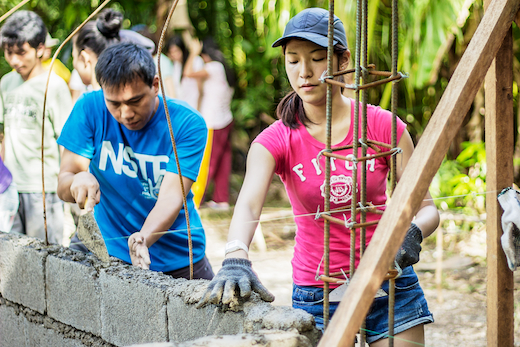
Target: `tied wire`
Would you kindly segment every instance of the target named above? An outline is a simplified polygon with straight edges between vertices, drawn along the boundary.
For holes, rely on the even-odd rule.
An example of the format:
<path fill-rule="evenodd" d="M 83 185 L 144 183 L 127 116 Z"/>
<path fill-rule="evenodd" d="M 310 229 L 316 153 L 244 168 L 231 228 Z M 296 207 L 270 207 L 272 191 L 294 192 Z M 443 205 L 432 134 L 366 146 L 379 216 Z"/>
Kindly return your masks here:
<path fill-rule="evenodd" d="M 42 171 L 42 189 L 43 211 L 44 224 L 45 236 L 45 244 L 49 246 L 48 237 L 48 233 L 46 215 L 45 183 L 44 158 L 44 142 L 45 124 L 45 120 L 46 104 L 49 84 L 53 66 L 54 63 L 62 49 L 72 38 L 80 30 L 84 27 L 84 25 L 100 12 L 111 0 L 105 0 L 102 4 L 75 29 L 62 43 L 58 48 L 54 54 L 52 58 L 51 62 L 49 66 L 49 71 L 45 87 L 43 104 L 42 125 L 41 155 Z"/>
<path fill-rule="evenodd" d="M 158 60 L 158 73 L 165 111 L 169 131 L 176 162 L 180 183 L 187 226 L 189 252 L 190 272 L 190 280 L 193 279 L 193 247 L 191 233 L 189 214 L 185 190 L 179 159 L 177 153 L 177 149 L 172 127 L 169 110 L 167 105 L 167 101 L 161 71 L 160 57 Z M 158 53 L 160 56 L 164 43 L 164 38 L 173 14 L 179 0 L 175 0 L 172 4 L 167 18 L 162 30 L 158 47 Z"/>

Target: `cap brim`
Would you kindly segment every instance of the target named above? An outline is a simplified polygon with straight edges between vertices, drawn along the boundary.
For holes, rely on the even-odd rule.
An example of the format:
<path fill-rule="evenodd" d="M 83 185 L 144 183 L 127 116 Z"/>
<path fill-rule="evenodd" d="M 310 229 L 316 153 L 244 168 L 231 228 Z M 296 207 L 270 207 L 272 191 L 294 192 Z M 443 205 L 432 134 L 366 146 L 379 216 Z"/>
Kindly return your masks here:
<path fill-rule="evenodd" d="M 274 42 L 271 47 L 277 47 L 285 44 L 288 40 L 293 39 L 302 39 L 307 40 L 325 48 L 328 46 L 328 38 L 318 34 L 306 32 L 298 32 L 282 37 Z M 336 45 L 338 42 L 335 38 L 333 41 L 333 45 Z"/>
<path fill-rule="evenodd" d="M 47 39 L 45 42 L 45 47 L 50 48 L 55 46 L 59 44 L 59 39 L 55 38 L 50 38 L 52 39 Z"/>

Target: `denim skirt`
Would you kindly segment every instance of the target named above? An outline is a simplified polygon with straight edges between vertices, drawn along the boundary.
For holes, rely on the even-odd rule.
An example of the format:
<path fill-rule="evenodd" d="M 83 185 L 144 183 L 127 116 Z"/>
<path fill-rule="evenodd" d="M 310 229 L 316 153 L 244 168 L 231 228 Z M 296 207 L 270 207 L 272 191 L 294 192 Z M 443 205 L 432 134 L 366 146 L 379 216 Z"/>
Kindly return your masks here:
<path fill-rule="evenodd" d="M 424 294 L 412 266 L 408 266 L 403 271 L 402 275 L 395 280 L 395 296 L 394 335 L 398 334 L 418 325 L 431 323 L 434 321 L 433 316 L 429 310 Z M 295 308 L 303 309 L 314 316 L 317 328 L 323 330 L 323 288 L 308 286 L 299 286 L 293 283 L 292 306 Z M 388 295 L 374 299 L 366 319 L 366 341 L 370 344 L 380 339 L 388 337 Z M 339 304 L 340 303 L 329 303 L 330 311 L 329 317 L 332 317 Z M 389 282 L 385 280 L 380 288 L 388 294 Z"/>

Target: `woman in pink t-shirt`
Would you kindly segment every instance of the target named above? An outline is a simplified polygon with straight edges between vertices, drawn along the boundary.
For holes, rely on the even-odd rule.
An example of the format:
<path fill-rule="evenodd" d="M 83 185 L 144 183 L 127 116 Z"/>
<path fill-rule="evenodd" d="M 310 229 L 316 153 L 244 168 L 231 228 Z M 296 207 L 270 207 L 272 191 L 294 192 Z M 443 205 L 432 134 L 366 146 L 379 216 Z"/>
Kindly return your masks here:
<path fill-rule="evenodd" d="M 261 284 L 252 270 L 248 255 L 248 246 L 252 239 L 261 211 L 273 174 L 278 174 L 285 185 L 293 210 L 297 227 L 293 265 L 293 307 L 300 308 L 314 315 L 318 327 L 323 329 L 323 283 L 316 276 L 323 273 L 323 219 L 313 218 L 317 210 L 323 211 L 324 183 L 324 159 L 318 155 L 326 146 L 326 85 L 319 80 L 327 67 L 327 43 L 328 11 L 312 7 L 301 12 L 288 22 L 283 37 L 274 43 L 273 47 L 281 46 L 285 55 L 286 72 L 293 90 L 280 103 L 277 110 L 279 120 L 261 133 L 252 144 L 248 157 L 246 176 L 235 209 L 230 228 L 223 267 L 210 284 L 200 304 L 221 302 L 228 305 L 235 296 L 248 297 L 252 288 L 266 301 L 273 301 L 274 297 Z M 396 346 L 406 346 L 411 342 L 424 344 L 424 324 L 434 322 L 412 266 L 419 260 L 420 242 L 435 230 L 439 222 L 438 211 L 427 194 L 395 260 L 403 273 L 396 281 L 394 341 Z M 332 106 L 333 110 L 331 139 L 333 147 L 342 147 L 353 143 L 354 101 L 342 95 L 340 87 L 333 87 Z M 349 161 L 331 160 L 330 209 L 345 208 L 350 204 L 353 193 L 359 195 L 360 188 L 352 185 L 353 164 Z M 388 345 L 388 283 L 385 282 L 366 319 L 367 342 L 372 346 Z M 350 252 L 355 252 L 356 266 L 359 261 L 359 239 L 354 251 L 350 246 L 350 229 L 344 226 L 330 223 L 330 272 L 349 271 Z M 367 201 L 376 206 L 384 206 L 386 202 L 386 183 L 391 159 L 383 157 L 366 161 L 367 173 Z M 379 142 L 391 144 L 392 124 L 392 113 L 367 104 L 367 138 Z M 348 66 L 350 55 L 342 22 L 335 16 L 334 27 L 334 70 L 344 70 Z M 404 123 L 397 120 L 398 147 L 403 151 L 398 156 L 397 178 L 399 179 L 413 151 L 413 143 Z M 367 228 L 365 242 L 369 243 L 375 230 L 374 226 Z M 380 215 L 367 212 L 367 221 L 378 220 Z M 330 311 L 332 316 L 339 302 L 331 302 Z M 338 152 L 346 156 L 353 153 L 351 149 Z M 376 153 L 372 148 L 368 148 L 368 154 Z M 349 212 L 343 212 L 348 221 Z M 330 284 L 332 290 L 338 285 Z"/>

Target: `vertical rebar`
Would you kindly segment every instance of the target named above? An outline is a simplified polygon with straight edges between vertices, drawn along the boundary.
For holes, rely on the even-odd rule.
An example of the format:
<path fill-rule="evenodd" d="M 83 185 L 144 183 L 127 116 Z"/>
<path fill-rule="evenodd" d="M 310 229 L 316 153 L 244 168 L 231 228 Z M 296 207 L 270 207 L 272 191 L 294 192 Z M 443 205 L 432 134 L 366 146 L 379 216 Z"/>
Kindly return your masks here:
<path fill-rule="evenodd" d="M 334 17 L 334 0 L 330 0 L 329 3 L 328 39 L 327 56 L 327 76 L 332 76 L 333 72 L 333 59 L 334 51 L 333 47 Z M 332 85 L 327 82 L 326 107 L 326 150 L 331 152 L 331 134 L 332 112 Z M 329 220 L 324 220 L 324 275 L 328 277 L 329 275 L 329 247 L 330 225 Z M 326 157 L 325 168 L 325 195 L 324 208 L 325 212 L 330 211 L 330 157 Z M 323 306 L 324 328 L 327 328 L 329 320 L 329 284 L 326 280 L 324 283 L 324 302 Z"/>
<path fill-rule="evenodd" d="M 396 76 L 398 72 L 398 10 L 398 4 L 397 0 L 393 0 L 392 3 L 392 76 Z M 389 279 L 389 301 L 388 334 L 389 336 L 388 347 L 394 347 L 394 320 L 395 314 L 394 310 L 395 304 L 395 279 Z M 398 94 L 398 86 L 397 82 L 392 82 L 392 97 L 391 101 L 392 121 L 392 147 L 397 148 L 397 116 Z M 391 186 L 390 188 L 392 194 L 397 183 L 397 159 L 395 154 L 391 158 Z"/>
<path fill-rule="evenodd" d="M 48 68 L 48 73 L 45 88 L 43 101 L 42 114 L 41 146 L 42 178 L 42 190 L 43 212 L 43 217 L 45 237 L 45 244 L 49 246 L 48 235 L 46 207 L 45 175 L 45 163 L 44 158 L 45 138 L 44 133 L 45 135 L 46 104 L 49 86 L 50 78 L 52 74 L 54 62 L 56 61 L 58 55 L 62 49 L 72 38 L 80 30 L 84 27 L 86 23 L 99 13 L 111 0 L 106 0 L 98 6 L 96 10 L 87 17 L 60 45 L 53 55 L 51 62 Z M 0 22 L 4 20 L 22 5 L 28 1 L 22 2 L 0 18 Z"/>
<path fill-rule="evenodd" d="M 162 93 L 164 108 L 171 141 L 173 151 L 176 161 L 176 165 L 180 182 L 180 185 L 187 228 L 188 244 L 188 251 L 190 280 L 192 280 L 194 272 L 193 263 L 193 247 L 190 222 L 189 210 L 187 200 L 187 196 L 183 180 L 176 143 L 172 127 L 169 109 L 167 105 L 167 99 L 162 77 L 160 59 L 158 59 L 157 67 L 159 76 L 160 88 Z M 180 0 L 173 0 L 161 33 L 158 46 L 158 52 L 161 52 L 163 47 L 165 35 L 168 30 L 169 24 L 179 1 Z"/>
<path fill-rule="evenodd" d="M 351 219 L 352 223 L 356 222 L 357 215 L 356 211 L 357 201 L 357 158 L 359 157 L 358 153 L 359 123 L 359 116 L 360 90 L 356 88 L 356 97 L 354 110 L 353 131 L 353 151 L 352 172 L 352 186 L 351 213 Z M 361 35 L 362 5 L 362 0 L 357 0 L 356 36 L 356 55 L 355 78 L 355 85 L 359 87 L 361 76 L 361 50 L 362 40 Z M 350 277 L 354 276 L 355 266 L 356 232 L 354 228 L 351 229 L 350 254 Z"/>
<path fill-rule="evenodd" d="M 362 74 L 362 84 L 368 83 L 368 72 L 367 68 L 368 64 L 368 0 L 363 0 L 362 9 L 362 35 L 363 39 L 362 46 L 363 65 Z M 361 157 L 367 157 L 367 114 L 368 90 L 364 90 L 362 93 L 362 137 Z M 364 208 L 367 203 L 366 193 L 367 185 L 367 162 L 363 161 L 361 166 L 360 195 L 361 204 Z M 362 227 L 360 231 L 360 258 L 363 256 L 366 244 L 366 227 Z M 365 332 L 366 322 L 364 321 L 361 326 L 360 335 L 360 346 L 365 346 Z M 361 209 L 360 218 L 361 223 L 366 223 L 366 210 Z"/>

